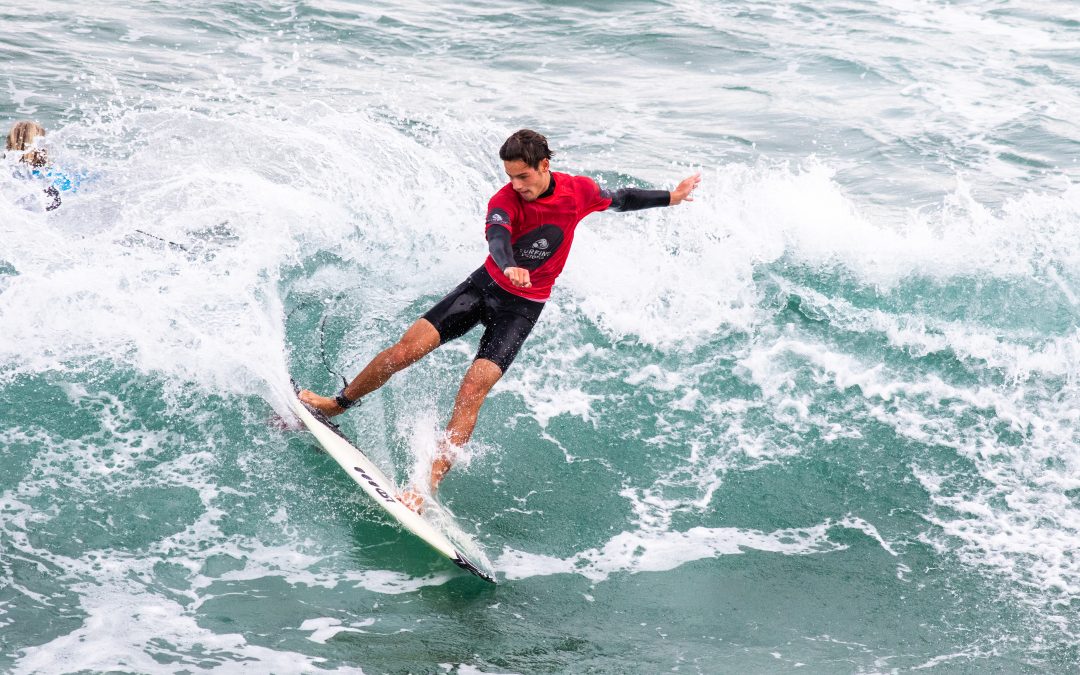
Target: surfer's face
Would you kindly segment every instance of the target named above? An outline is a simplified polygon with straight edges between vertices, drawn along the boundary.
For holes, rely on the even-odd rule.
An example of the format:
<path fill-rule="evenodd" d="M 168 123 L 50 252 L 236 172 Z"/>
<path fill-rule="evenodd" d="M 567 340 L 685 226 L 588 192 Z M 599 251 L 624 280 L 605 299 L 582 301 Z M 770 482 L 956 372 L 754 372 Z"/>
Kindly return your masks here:
<path fill-rule="evenodd" d="M 522 160 L 503 161 L 506 173 L 510 179 L 513 189 L 526 201 L 533 201 L 547 189 L 550 183 L 549 160 L 545 158 L 539 163 L 537 168 L 531 167 Z"/>

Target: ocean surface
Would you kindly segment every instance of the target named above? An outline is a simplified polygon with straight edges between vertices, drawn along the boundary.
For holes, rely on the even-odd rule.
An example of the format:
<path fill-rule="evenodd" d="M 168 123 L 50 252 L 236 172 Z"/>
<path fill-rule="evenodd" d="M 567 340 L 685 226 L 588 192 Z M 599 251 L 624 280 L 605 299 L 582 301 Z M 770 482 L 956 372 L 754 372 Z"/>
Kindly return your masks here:
<path fill-rule="evenodd" d="M 80 182 L 52 212 L 38 183 L 0 170 L 0 672 L 21 673 L 1076 673 L 1080 664 L 1080 8 L 1074 0 L 581 1 L 460 3 L 225 0 L 73 3 L 41 0 L 0 7 L 0 126 L 31 118 L 45 125 L 54 165 Z M 497 152 L 506 135 L 525 126 L 549 136 L 556 170 L 592 176 L 608 187 L 666 187 L 700 170 L 696 201 L 675 208 L 588 216 L 551 301 L 520 357 L 495 389 L 439 498 L 497 570 L 497 587 L 470 576 L 388 522 L 307 433 L 282 429 L 290 378 L 325 394 L 349 377 L 485 259 L 485 203 L 506 180 Z M 478 331 L 437 351 L 340 418 L 343 429 L 403 486 L 428 461 L 480 336 Z"/>

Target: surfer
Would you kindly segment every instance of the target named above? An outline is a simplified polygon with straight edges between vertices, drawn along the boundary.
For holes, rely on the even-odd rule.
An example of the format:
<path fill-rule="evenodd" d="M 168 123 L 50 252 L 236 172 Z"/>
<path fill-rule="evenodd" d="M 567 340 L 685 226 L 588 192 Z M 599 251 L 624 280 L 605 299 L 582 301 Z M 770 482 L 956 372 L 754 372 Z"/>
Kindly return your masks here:
<path fill-rule="evenodd" d="M 46 184 L 44 191 L 51 201 L 45 208 L 49 211 L 57 209 L 61 204 L 60 192 L 75 190 L 77 181 L 63 174 L 49 163 L 47 152 L 43 146 L 43 142 L 46 131 L 40 124 L 27 120 L 15 122 L 9 132 L 6 142 L 6 150 L 24 153 L 19 158 L 20 168 L 27 167 L 28 171 L 18 171 L 28 178 L 42 179 Z"/>
<path fill-rule="evenodd" d="M 485 327 L 476 357 L 462 381 L 448 425 L 431 468 L 430 487 L 432 494 L 452 466 L 453 450 L 469 441 L 485 397 L 510 366 L 539 317 L 568 256 L 577 224 L 590 213 L 607 210 L 628 211 L 679 204 L 692 199 L 692 194 L 700 181 L 700 173 L 683 179 L 673 191 L 626 188 L 615 191 L 604 190 L 591 178 L 555 172 L 550 169 L 551 152 L 545 136 L 525 128 L 509 136 L 498 152 L 510 181 L 490 199 L 485 223 L 489 254 L 484 264 L 408 328 L 398 342 L 375 356 L 349 384 L 330 398 L 305 390 L 299 393 L 301 401 L 329 416 L 341 414 L 387 382 L 393 374 L 405 369 L 441 345 L 462 336 L 481 322 Z M 418 512 L 424 499 L 416 488 L 407 489 L 398 499 Z"/>

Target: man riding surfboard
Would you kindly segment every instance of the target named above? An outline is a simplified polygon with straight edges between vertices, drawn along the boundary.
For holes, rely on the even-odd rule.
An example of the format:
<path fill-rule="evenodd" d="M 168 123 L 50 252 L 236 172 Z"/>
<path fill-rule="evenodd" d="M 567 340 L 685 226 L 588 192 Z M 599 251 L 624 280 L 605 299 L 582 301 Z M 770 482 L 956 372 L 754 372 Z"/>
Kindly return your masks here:
<path fill-rule="evenodd" d="M 627 188 L 612 192 L 600 188 L 592 178 L 550 171 L 551 152 L 545 136 L 526 128 L 511 135 L 498 151 L 510 181 L 490 199 L 485 223 L 489 252 L 484 264 L 408 328 L 397 342 L 374 357 L 350 383 L 330 398 L 303 389 L 298 396 L 303 402 L 329 416 L 341 414 L 387 382 L 393 374 L 403 370 L 443 344 L 460 337 L 482 322 L 485 327 L 476 357 L 461 384 L 445 434 L 431 467 L 430 486 L 432 495 L 452 465 L 453 449 L 466 443 L 472 435 L 480 409 L 491 388 L 504 375 L 538 319 L 565 264 L 578 223 L 588 214 L 602 210 L 629 211 L 692 202 L 692 193 L 700 181 L 699 173 L 682 180 L 673 191 Z M 409 488 L 398 499 L 418 512 L 424 499 L 417 489 Z"/>

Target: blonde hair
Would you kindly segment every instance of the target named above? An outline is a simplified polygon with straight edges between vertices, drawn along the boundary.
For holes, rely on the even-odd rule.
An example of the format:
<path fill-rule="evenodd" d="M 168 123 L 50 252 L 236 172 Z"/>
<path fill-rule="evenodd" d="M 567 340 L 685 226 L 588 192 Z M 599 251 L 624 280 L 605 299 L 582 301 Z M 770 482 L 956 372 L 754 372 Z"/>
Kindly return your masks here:
<path fill-rule="evenodd" d="M 45 136 L 46 131 L 40 124 L 26 119 L 15 123 L 8 134 L 6 146 L 7 150 L 25 151 L 33 147 L 34 139 Z M 48 162 L 44 148 L 27 152 L 22 156 L 21 161 L 28 163 L 35 167 L 44 165 Z"/>

